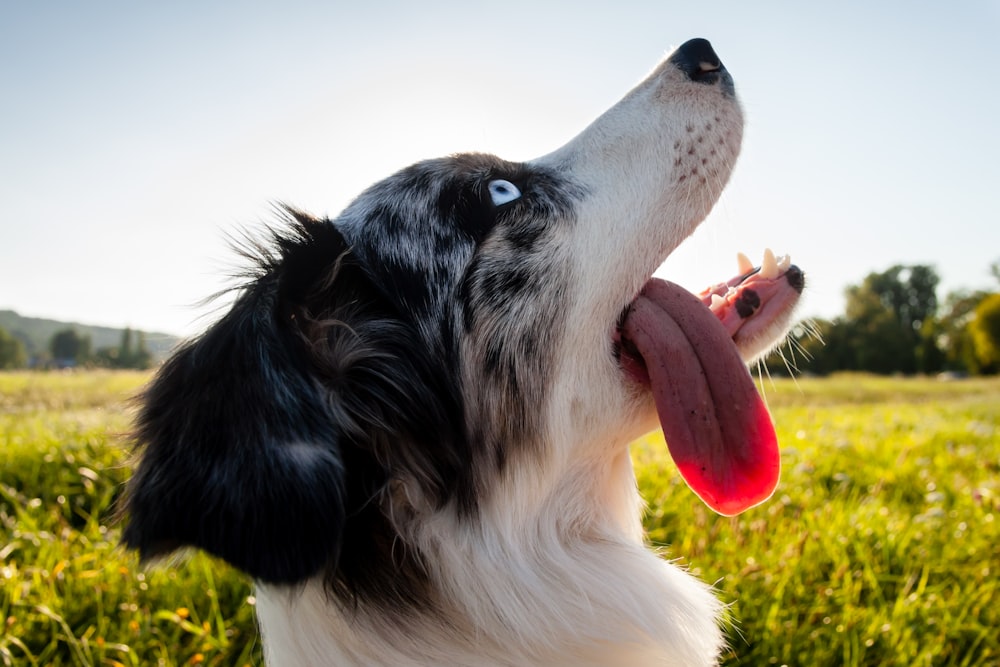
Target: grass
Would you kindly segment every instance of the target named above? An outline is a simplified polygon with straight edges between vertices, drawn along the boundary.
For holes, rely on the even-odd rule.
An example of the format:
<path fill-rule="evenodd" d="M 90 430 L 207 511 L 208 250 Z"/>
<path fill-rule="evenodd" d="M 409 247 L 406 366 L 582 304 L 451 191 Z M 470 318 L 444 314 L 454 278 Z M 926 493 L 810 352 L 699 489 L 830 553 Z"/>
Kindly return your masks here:
<path fill-rule="evenodd" d="M 199 554 L 179 567 L 139 568 L 134 556 L 118 548 L 119 530 L 111 520 L 111 507 L 127 474 L 120 435 L 128 429 L 127 399 L 147 377 L 136 373 L 97 372 L 72 375 L 0 374 L 0 624 L 0 664 L 49 666 L 146 665 L 240 665 L 260 662 L 250 583 L 224 565 Z"/>
<path fill-rule="evenodd" d="M 638 449 L 640 482 L 652 508 L 647 523 L 653 542 L 669 544 L 700 577 L 717 584 L 737 624 L 727 665 L 1000 665 L 1000 530 L 1000 382 L 975 380 L 957 383 L 845 376 L 832 379 L 777 383 L 766 390 L 778 430 L 784 468 L 778 492 L 770 502 L 733 519 L 716 517 L 689 498 L 662 452 L 662 441 L 646 441 Z"/>
<path fill-rule="evenodd" d="M 650 506 L 646 524 L 652 541 L 718 588 L 733 617 L 726 665 L 1000 665 L 1000 379 L 947 382 L 840 376 L 831 379 L 765 382 L 765 390 L 777 424 L 785 466 L 779 491 L 771 501 L 736 518 L 720 518 L 704 508 L 677 477 L 661 440 L 649 437 L 634 448 L 640 486 Z M 109 510 L 128 472 L 120 435 L 128 428 L 127 398 L 146 380 L 143 374 L 97 372 L 66 375 L 0 374 L 0 665 L 260 665 L 260 647 L 253 617 L 253 591 L 248 581 L 225 565 L 199 554 L 176 564 L 145 569 L 117 546 L 119 533 Z"/>

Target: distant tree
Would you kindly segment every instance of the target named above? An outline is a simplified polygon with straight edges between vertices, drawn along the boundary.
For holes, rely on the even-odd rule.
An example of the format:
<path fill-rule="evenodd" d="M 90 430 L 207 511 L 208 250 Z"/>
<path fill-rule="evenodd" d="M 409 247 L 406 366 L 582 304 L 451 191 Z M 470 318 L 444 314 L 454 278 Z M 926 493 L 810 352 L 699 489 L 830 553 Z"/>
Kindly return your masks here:
<path fill-rule="evenodd" d="M 843 370 L 855 370 L 886 374 L 895 373 L 935 372 L 943 367 L 946 357 L 938 346 L 935 314 L 937 307 L 936 289 L 940 279 L 933 267 L 922 265 L 896 265 L 883 272 L 870 273 L 860 285 L 849 286 L 845 291 L 846 301 L 845 315 L 831 320 L 814 320 L 811 329 L 805 328 L 793 346 L 800 348 L 804 360 L 796 365 L 802 370 L 822 374 Z"/>
<path fill-rule="evenodd" d="M 153 363 L 153 356 L 147 346 L 146 338 L 144 332 L 140 331 L 137 334 L 137 340 L 136 349 L 132 356 L 131 365 L 132 368 L 143 370 L 150 368 Z"/>
<path fill-rule="evenodd" d="M 916 337 L 900 325 L 895 313 L 884 305 L 878 294 L 862 287 L 849 292 L 847 315 L 843 325 L 846 330 L 844 336 L 851 353 L 848 361 L 850 370 L 860 370 L 884 374 L 897 372 L 912 373 L 916 369 L 915 353 Z"/>
<path fill-rule="evenodd" d="M 24 343 L 10 334 L 7 330 L 0 328 L 0 369 L 7 370 L 26 367 L 28 359 Z"/>
<path fill-rule="evenodd" d="M 806 371 L 816 374 L 826 374 L 835 369 L 825 367 L 821 362 L 826 362 L 832 357 L 826 353 L 826 336 L 832 326 L 831 322 L 821 319 L 814 319 L 798 323 L 790 330 L 785 341 L 767 355 L 763 361 L 769 375 L 794 375 Z"/>
<path fill-rule="evenodd" d="M 102 347 L 97 349 L 92 358 L 93 363 L 99 367 L 108 368 L 120 368 L 118 355 L 120 348 L 112 346 Z"/>
<path fill-rule="evenodd" d="M 925 366 L 927 362 L 940 362 L 941 355 L 932 350 L 935 341 L 925 339 L 925 323 L 934 317 L 937 307 L 936 289 L 940 279 L 933 267 L 922 265 L 904 266 L 897 264 L 883 273 L 870 273 L 860 285 L 847 288 L 847 302 L 845 322 L 851 346 L 855 354 L 853 369 L 884 373 L 900 372 L 904 373 L 929 372 L 938 369 Z"/>
<path fill-rule="evenodd" d="M 995 373 L 1000 371 L 1000 294 L 991 294 L 979 302 L 975 309 L 975 317 L 968 325 L 979 370 L 986 373 Z"/>
<path fill-rule="evenodd" d="M 147 369 L 152 366 L 153 357 L 147 346 L 144 331 L 133 332 L 129 327 L 123 330 L 120 344 L 116 347 L 104 347 L 98 350 L 93 358 L 94 363 L 103 367 L 119 369 Z"/>
<path fill-rule="evenodd" d="M 821 320 L 815 323 L 818 339 L 805 349 L 812 355 L 812 360 L 806 364 L 806 370 L 820 374 L 827 374 L 842 370 L 853 369 L 857 367 L 855 351 L 852 346 L 853 331 L 845 319 L 841 317 L 828 322 Z"/>
<path fill-rule="evenodd" d="M 916 351 L 916 366 L 922 373 L 937 373 L 948 368 L 946 354 L 939 341 L 939 321 L 937 317 L 929 317 L 924 320 L 919 333 L 918 344 Z"/>
<path fill-rule="evenodd" d="M 871 273 L 866 277 L 861 286 L 848 289 L 848 318 L 851 318 L 851 298 L 859 296 L 864 299 L 875 296 L 886 311 L 892 314 L 902 328 L 908 335 L 918 333 L 925 320 L 935 314 L 937 307 L 936 291 L 940 278 L 932 267 L 924 265 L 916 265 L 910 266 L 896 265 L 881 273 Z"/>
<path fill-rule="evenodd" d="M 789 345 L 768 357 L 767 365 L 771 372 L 782 373 L 783 360 L 794 356 L 793 370 L 823 374 L 841 370 L 857 370 L 881 373 L 933 373 L 942 370 L 962 371 L 972 374 L 1000 372 L 1000 295 L 981 291 L 962 291 L 950 293 L 940 307 L 936 294 L 939 278 L 933 267 L 922 265 L 896 265 L 883 272 L 869 274 L 862 283 L 846 288 L 846 314 L 833 320 L 816 320 L 792 329 Z M 989 273 L 1000 282 L 1000 264 L 999 260 L 990 265 Z"/>
<path fill-rule="evenodd" d="M 119 367 L 126 368 L 131 367 L 133 358 L 132 343 L 132 330 L 127 327 L 123 331 L 118 353 L 118 361 Z"/>
<path fill-rule="evenodd" d="M 984 292 L 957 291 L 948 294 L 941 308 L 939 316 L 933 320 L 928 335 L 934 339 L 942 355 L 942 368 L 947 370 L 979 373 L 979 364 L 975 355 L 969 324 L 975 317 L 976 306 L 989 295 Z"/>
<path fill-rule="evenodd" d="M 91 342 L 89 337 L 80 335 L 75 329 L 69 328 L 58 331 L 53 335 L 50 341 L 50 351 L 56 363 L 68 363 L 81 364 L 87 362 L 90 358 L 90 350 Z"/>

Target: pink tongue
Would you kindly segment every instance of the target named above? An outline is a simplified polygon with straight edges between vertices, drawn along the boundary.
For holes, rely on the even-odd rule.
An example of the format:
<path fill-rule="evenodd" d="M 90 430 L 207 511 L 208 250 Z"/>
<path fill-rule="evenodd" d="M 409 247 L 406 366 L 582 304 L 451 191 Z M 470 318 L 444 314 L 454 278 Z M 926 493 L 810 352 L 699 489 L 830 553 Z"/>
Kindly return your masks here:
<path fill-rule="evenodd" d="M 623 336 L 631 341 L 644 359 L 660 421 L 671 455 L 688 485 L 710 508 L 723 515 L 737 514 L 764 501 L 773 493 L 779 477 L 780 461 L 775 432 L 768 413 L 735 346 L 720 322 L 698 298 L 675 284 L 653 278 L 633 304 L 622 326 Z"/>

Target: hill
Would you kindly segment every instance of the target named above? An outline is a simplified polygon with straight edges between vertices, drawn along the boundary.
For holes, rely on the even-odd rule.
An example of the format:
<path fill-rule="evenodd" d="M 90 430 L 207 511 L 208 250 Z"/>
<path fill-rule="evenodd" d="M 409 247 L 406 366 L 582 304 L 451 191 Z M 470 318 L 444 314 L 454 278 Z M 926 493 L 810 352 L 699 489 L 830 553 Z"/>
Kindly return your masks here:
<path fill-rule="evenodd" d="M 82 335 L 90 337 L 92 349 L 96 350 L 106 347 L 114 347 L 121 343 L 124 329 L 91 325 L 39 318 L 25 317 L 12 310 L 0 310 L 0 327 L 6 330 L 24 343 L 29 356 L 36 356 L 48 351 L 51 337 L 59 331 L 72 328 Z M 151 352 L 155 361 L 162 361 L 181 339 L 166 333 L 144 332 L 147 349 Z"/>

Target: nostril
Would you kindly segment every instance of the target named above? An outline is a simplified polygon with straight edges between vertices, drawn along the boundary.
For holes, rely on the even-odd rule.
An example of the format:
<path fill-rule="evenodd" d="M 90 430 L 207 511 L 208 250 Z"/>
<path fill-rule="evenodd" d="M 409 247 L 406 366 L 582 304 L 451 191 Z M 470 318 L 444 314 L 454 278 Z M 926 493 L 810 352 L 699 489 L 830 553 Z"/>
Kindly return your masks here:
<path fill-rule="evenodd" d="M 671 55 L 670 60 L 673 64 L 684 72 L 691 80 L 709 83 L 714 83 L 718 78 L 717 73 L 725 69 L 708 40 L 701 38 L 695 38 L 684 43 Z"/>

